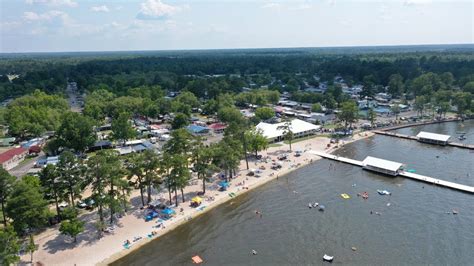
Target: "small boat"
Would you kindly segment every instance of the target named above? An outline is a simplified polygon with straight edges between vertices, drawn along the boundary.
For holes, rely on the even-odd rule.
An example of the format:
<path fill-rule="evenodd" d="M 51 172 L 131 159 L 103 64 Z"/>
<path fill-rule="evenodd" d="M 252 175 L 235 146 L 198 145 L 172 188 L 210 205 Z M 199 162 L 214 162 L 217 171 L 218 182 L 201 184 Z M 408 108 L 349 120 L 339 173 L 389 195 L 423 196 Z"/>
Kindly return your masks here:
<path fill-rule="evenodd" d="M 391 192 L 390 192 L 386 190 L 377 190 L 378 194 L 383 195 L 391 195 Z"/>
<path fill-rule="evenodd" d="M 252 250 L 252 254 L 255 255 L 257 255 L 257 251 L 256 250 Z"/>
<path fill-rule="evenodd" d="M 314 209 L 315 208 L 319 206 L 319 202 L 318 204 L 317 202 L 313 204 Z"/>
<path fill-rule="evenodd" d="M 324 211 L 325 210 L 325 206 L 323 205 L 319 205 L 319 211 Z"/>
<path fill-rule="evenodd" d="M 334 256 L 330 256 L 326 254 L 324 254 L 323 259 L 323 260 L 328 262 L 332 262 L 334 258 Z"/>
<path fill-rule="evenodd" d="M 462 135 L 458 137 L 459 141 L 460 139 L 461 141 L 466 139 L 467 138 L 463 135 Z"/>
<path fill-rule="evenodd" d="M 313 207 L 311 203 L 309 203 L 308 206 L 310 209 Z"/>

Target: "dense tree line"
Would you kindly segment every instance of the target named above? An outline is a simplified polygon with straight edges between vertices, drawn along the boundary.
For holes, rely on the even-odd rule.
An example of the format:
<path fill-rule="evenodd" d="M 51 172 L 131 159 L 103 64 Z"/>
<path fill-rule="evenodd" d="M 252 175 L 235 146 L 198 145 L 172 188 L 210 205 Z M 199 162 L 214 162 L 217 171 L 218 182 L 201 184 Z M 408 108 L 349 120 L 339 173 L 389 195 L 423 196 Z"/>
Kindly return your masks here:
<path fill-rule="evenodd" d="M 10 58 L 0 65 L 0 99 L 18 96 L 40 89 L 49 93 L 63 92 L 67 79 L 77 81 L 81 90 L 94 91 L 100 89 L 105 89 L 119 96 L 129 96 L 129 90 L 137 87 L 160 85 L 164 90 L 171 91 L 187 90 L 192 92 L 199 98 L 213 98 L 222 93 L 241 93 L 242 87 L 265 86 L 278 90 L 294 91 L 305 84 L 318 85 L 317 81 L 313 79 L 313 75 L 319 75 L 322 81 L 332 81 L 335 76 L 340 75 L 351 84 L 362 83 L 367 76 L 372 76 L 373 82 L 387 87 L 393 75 L 400 75 L 405 81 L 414 79 L 424 73 L 432 72 L 440 75 L 448 72 L 453 75 L 455 85 L 462 88 L 467 83 L 473 81 L 472 74 L 474 63 L 472 52 L 468 48 L 441 52 L 434 51 L 413 52 L 417 49 L 405 49 L 400 53 L 390 53 L 388 49 L 380 49 L 381 53 L 366 53 L 367 49 L 353 49 L 355 52 L 324 53 L 319 50 L 299 49 L 236 51 L 232 52 L 218 51 L 214 52 L 152 53 L 121 55 L 92 55 L 44 58 Z M 6 75 L 11 73 L 21 75 L 10 82 Z"/>

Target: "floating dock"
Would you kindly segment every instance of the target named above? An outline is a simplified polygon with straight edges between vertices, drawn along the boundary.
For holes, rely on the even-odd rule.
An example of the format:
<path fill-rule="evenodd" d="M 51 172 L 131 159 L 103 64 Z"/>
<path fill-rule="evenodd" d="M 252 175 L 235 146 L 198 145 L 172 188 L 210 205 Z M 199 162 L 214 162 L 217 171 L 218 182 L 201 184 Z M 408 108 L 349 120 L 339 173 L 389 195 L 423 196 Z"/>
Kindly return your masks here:
<path fill-rule="evenodd" d="M 415 136 L 411 136 L 397 133 L 387 131 L 377 130 L 373 130 L 372 132 L 376 134 L 381 135 L 390 136 L 400 138 L 412 140 L 416 140 L 421 142 L 425 142 L 426 144 L 426 141 L 420 141 L 420 139 L 419 138 Z M 469 149 L 474 150 L 474 145 L 466 144 L 452 142 L 448 142 L 444 145 L 455 147 Z"/>
<path fill-rule="evenodd" d="M 474 193 L 474 187 L 460 184 L 448 181 L 446 181 L 430 177 L 408 172 L 400 170 L 396 176 L 401 176 L 415 180 L 427 183 L 444 187 L 464 192 L 469 193 Z M 365 168 L 364 162 L 335 155 L 317 151 L 311 150 L 307 152 L 315 155 L 320 157 L 337 161 Z"/>

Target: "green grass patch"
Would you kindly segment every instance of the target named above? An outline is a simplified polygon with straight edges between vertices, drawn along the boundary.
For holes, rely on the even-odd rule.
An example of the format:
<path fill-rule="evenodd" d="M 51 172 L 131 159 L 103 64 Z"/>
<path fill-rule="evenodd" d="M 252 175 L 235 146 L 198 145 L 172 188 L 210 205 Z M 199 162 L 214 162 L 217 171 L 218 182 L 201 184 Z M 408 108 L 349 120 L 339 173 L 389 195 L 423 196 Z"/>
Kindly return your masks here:
<path fill-rule="evenodd" d="M 270 149 L 272 147 L 280 147 L 284 145 L 280 143 L 271 143 L 273 144 L 269 144 Z"/>
<path fill-rule="evenodd" d="M 35 157 L 28 157 L 30 158 L 26 158 L 15 167 L 20 167 L 25 165 L 35 159 L 37 158 Z"/>
<path fill-rule="evenodd" d="M 323 128 L 328 129 L 334 129 L 338 127 L 338 125 L 336 124 L 325 124 L 323 127 Z"/>

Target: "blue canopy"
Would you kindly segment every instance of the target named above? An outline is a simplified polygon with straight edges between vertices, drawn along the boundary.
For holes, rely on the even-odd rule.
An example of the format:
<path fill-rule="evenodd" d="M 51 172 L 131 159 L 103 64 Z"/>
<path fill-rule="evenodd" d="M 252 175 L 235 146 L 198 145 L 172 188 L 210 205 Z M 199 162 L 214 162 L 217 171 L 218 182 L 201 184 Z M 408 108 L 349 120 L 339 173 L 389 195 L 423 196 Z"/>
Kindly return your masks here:
<path fill-rule="evenodd" d="M 201 126 L 196 125 L 192 124 L 194 125 L 189 125 L 187 128 L 187 130 L 191 133 L 195 134 L 196 133 L 205 133 L 209 131 L 209 128 Z"/>
<path fill-rule="evenodd" d="M 221 181 L 220 183 L 219 181 L 219 186 L 224 187 L 224 188 L 229 186 L 229 183 L 225 181 Z"/>
<path fill-rule="evenodd" d="M 167 208 L 163 210 L 162 209 L 161 213 L 167 215 L 175 214 L 175 211 L 169 208 Z"/>

